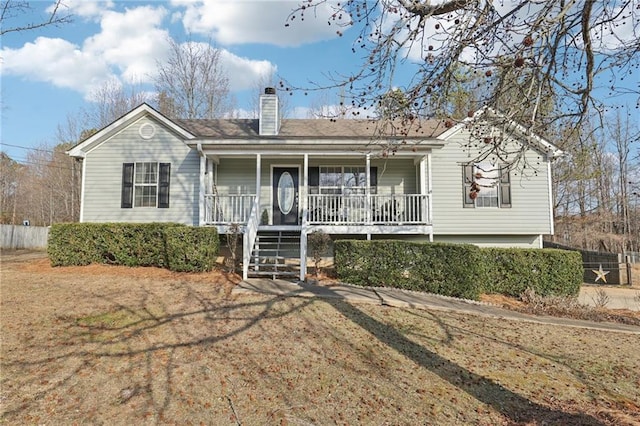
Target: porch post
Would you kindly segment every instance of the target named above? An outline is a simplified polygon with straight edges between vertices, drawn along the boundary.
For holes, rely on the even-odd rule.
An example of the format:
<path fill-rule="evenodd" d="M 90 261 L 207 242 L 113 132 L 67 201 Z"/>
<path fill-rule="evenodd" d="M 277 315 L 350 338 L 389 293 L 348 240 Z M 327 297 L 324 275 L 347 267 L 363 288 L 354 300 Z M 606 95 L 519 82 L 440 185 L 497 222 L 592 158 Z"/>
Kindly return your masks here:
<path fill-rule="evenodd" d="M 256 154 L 256 197 L 255 201 L 259 204 L 257 205 L 260 206 L 261 182 L 261 154 L 257 153 L 259 154 Z M 260 212 L 257 213 L 260 214 Z"/>
<path fill-rule="evenodd" d="M 430 221 L 430 188 L 431 184 L 430 167 L 430 153 L 420 158 L 419 164 L 420 186 L 420 193 L 426 201 L 421 203 L 421 211 L 422 221 L 428 224 Z M 432 232 L 429 235 L 429 239 L 432 243 Z"/>
<path fill-rule="evenodd" d="M 307 221 L 308 199 L 308 176 L 309 162 L 309 158 L 308 154 L 304 154 L 303 167 L 303 182 L 302 187 L 300 192 L 302 199 L 303 223 Z"/>
<path fill-rule="evenodd" d="M 309 158 L 308 154 L 305 153 L 303 163 L 303 184 L 300 192 L 302 199 L 302 226 L 300 240 L 300 281 L 305 281 L 307 270 L 307 226 L 308 204 L 308 180 Z"/>
<path fill-rule="evenodd" d="M 365 189 L 366 207 L 366 220 L 367 224 L 371 224 L 372 217 L 371 206 L 371 194 L 370 187 L 371 183 L 370 166 L 370 155 L 368 152 L 365 157 L 366 167 L 365 173 L 366 175 L 366 185 Z M 370 238 L 370 234 L 368 234 L 368 239 Z"/>
<path fill-rule="evenodd" d="M 431 155 L 430 151 L 427 155 L 427 165 L 426 163 L 427 171 L 427 196 L 428 194 L 427 201 L 428 205 L 427 206 L 427 213 L 428 211 L 427 218 L 428 224 L 432 225 L 432 177 L 431 171 L 432 167 L 431 159 Z M 431 229 L 429 236 L 430 243 L 433 242 L 433 230 L 431 225 Z"/>
<path fill-rule="evenodd" d="M 199 221 L 199 226 L 205 226 L 205 188 L 206 182 L 205 178 L 206 164 L 206 157 L 202 149 L 201 143 L 197 143 L 197 148 L 200 155 L 199 174 Z"/>

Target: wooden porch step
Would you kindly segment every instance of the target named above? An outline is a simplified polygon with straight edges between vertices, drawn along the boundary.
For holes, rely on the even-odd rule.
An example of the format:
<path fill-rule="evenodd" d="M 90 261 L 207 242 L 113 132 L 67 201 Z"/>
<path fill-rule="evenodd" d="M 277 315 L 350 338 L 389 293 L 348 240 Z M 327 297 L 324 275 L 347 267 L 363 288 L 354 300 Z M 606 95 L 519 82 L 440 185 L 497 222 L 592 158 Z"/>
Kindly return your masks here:
<path fill-rule="evenodd" d="M 249 266 L 248 275 L 255 277 L 282 277 L 290 278 L 299 276 L 299 271 L 296 271 L 297 265 L 292 265 L 295 261 L 299 262 L 300 250 L 300 232 L 274 231 L 258 231 L 251 256 Z"/>
<path fill-rule="evenodd" d="M 251 277 L 260 277 L 271 276 L 275 279 L 277 277 L 298 277 L 300 272 L 290 271 L 252 271 L 250 270 L 248 274 L 250 278 Z"/>

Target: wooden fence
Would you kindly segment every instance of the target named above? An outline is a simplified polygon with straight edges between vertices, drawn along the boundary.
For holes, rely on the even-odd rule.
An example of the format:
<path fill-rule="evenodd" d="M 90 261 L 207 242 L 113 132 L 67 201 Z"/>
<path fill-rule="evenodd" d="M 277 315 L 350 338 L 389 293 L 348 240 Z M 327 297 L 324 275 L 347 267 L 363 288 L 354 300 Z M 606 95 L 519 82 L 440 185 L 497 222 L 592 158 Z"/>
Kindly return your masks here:
<path fill-rule="evenodd" d="M 584 271 L 583 280 L 586 283 L 599 284 L 611 284 L 615 285 L 626 284 L 631 285 L 631 277 L 629 265 L 622 254 L 591 251 L 583 250 L 547 241 L 543 241 L 544 248 L 553 248 L 577 251 L 581 253 Z"/>
<path fill-rule="evenodd" d="M 46 248 L 47 244 L 49 229 L 48 227 L 26 226 L 0 224 L 0 233 L 1 243 L 0 248 L 5 249 L 25 249 Z"/>

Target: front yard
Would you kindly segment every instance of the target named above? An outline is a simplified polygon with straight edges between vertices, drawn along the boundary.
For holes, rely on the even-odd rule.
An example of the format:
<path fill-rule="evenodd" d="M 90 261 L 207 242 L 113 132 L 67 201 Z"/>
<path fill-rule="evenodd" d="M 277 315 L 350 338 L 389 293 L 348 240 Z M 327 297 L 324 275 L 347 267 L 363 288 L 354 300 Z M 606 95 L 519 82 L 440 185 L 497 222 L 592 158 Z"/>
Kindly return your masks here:
<path fill-rule="evenodd" d="M 640 423 L 639 335 L 543 325 L 453 313 L 349 304 L 337 300 L 284 298 L 262 295 L 230 296 L 233 280 L 223 274 L 180 274 L 158 269 L 100 266 L 51 268 L 43 254 L 2 255 L 0 320 L 2 328 L 0 383 L 1 421 L 6 424 L 361 424 L 508 424 L 619 425 Z"/>

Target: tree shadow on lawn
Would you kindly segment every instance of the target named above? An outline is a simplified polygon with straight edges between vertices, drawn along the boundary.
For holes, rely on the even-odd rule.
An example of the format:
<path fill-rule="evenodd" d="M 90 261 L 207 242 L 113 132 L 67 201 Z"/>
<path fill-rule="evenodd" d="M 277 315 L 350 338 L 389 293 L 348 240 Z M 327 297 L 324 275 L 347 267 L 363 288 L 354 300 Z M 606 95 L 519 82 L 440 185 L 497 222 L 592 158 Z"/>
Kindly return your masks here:
<path fill-rule="evenodd" d="M 194 301 L 199 308 L 183 311 L 171 306 L 171 300 L 162 300 L 148 288 L 136 303 L 127 304 L 119 302 L 116 294 L 101 294 L 78 289 L 78 297 L 90 297 L 96 299 L 96 305 L 105 304 L 111 307 L 101 313 L 80 318 L 66 315 L 57 318 L 59 328 L 50 330 L 46 339 L 32 339 L 24 349 L 39 354 L 32 359 L 24 359 L 16 354 L 0 363 L 4 371 L 2 383 L 18 390 L 11 404 L 6 404 L 0 412 L 0 422 L 9 420 L 15 416 L 28 416 L 40 402 L 61 393 L 68 395 L 79 378 L 92 375 L 96 366 L 110 359 L 123 359 L 122 370 L 107 380 L 113 380 L 120 384 L 121 390 L 118 394 L 101 389 L 101 403 L 116 405 L 126 404 L 131 398 L 143 396 L 146 400 L 144 411 L 154 418 L 156 423 L 165 421 L 164 415 L 176 393 L 174 386 L 175 368 L 183 362 L 181 349 L 199 348 L 203 350 L 242 334 L 259 325 L 261 321 L 283 318 L 318 301 L 310 299 L 282 306 L 284 297 L 279 296 L 239 303 L 228 298 L 212 300 L 209 295 L 185 282 L 177 284 L 184 296 Z M 205 326 L 191 334 L 185 328 L 185 322 L 199 321 Z M 21 389 L 29 390 L 41 388 L 32 394 L 22 395 Z M 54 371 L 64 371 L 52 380 Z M 233 404 L 228 394 L 230 409 Z"/>
<path fill-rule="evenodd" d="M 35 342 L 48 356 L 26 361 L 3 361 L 4 367 L 24 369 L 26 373 L 20 387 L 28 388 L 41 383 L 40 369 L 51 364 L 66 365 L 66 375 L 36 394 L 33 401 L 15 406 L 4 412 L 2 418 L 9 420 L 12 416 L 28 412 L 36 402 L 57 390 L 67 391 L 78 375 L 91 374 L 95 365 L 106 359 L 122 359 L 129 364 L 118 374 L 135 377 L 119 395 L 105 394 L 105 398 L 117 398 L 116 404 L 124 404 L 137 395 L 146 398 L 145 408 L 157 422 L 163 422 L 165 414 L 173 399 L 178 398 L 175 382 L 176 368 L 182 362 L 180 349 L 205 348 L 247 332 L 265 320 L 282 319 L 317 302 L 317 298 L 299 299 L 282 307 L 283 295 L 252 301 L 240 302 L 227 299 L 211 298 L 207 293 L 182 282 L 176 285 L 184 296 L 195 302 L 196 309 L 184 310 L 172 308 L 171 300 L 161 299 L 148 288 L 136 303 L 126 304 L 118 302 L 117 296 L 85 292 L 85 297 L 99 298 L 118 312 L 130 315 L 130 320 L 114 324 L 90 323 L 80 326 L 76 323 L 69 325 L 70 318 L 66 318 L 69 341 L 65 344 L 60 342 L 61 338 L 48 342 Z M 384 344 L 478 400 L 492 407 L 515 424 L 525 424 L 543 420 L 552 424 L 581 425 L 603 425 L 600 421 L 586 414 L 577 414 L 554 410 L 534 402 L 501 386 L 496 382 L 474 373 L 410 340 L 395 328 L 379 321 L 350 304 L 337 298 L 326 300 L 335 310 Z M 184 322 L 204 320 L 205 330 L 194 330 L 193 335 L 185 335 Z M 229 411 L 235 411 L 231 397 L 227 394 Z M 165 339 L 153 335 L 157 331 Z M 297 296 L 296 291 L 286 296 Z M 157 389 L 159 380 L 163 389 Z"/>
<path fill-rule="evenodd" d="M 575 425 L 603 425 L 604 423 L 585 413 L 571 413 L 552 409 L 534 402 L 505 388 L 499 384 L 482 376 L 478 375 L 408 339 L 396 329 L 373 318 L 349 303 L 339 300 L 327 301 L 339 312 L 372 335 L 382 343 L 395 350 L 476 399 L 492 407 L 506 417 L 515 424 L 529 424 L 538 420 L 543 420 L 550 424 Z"/>

